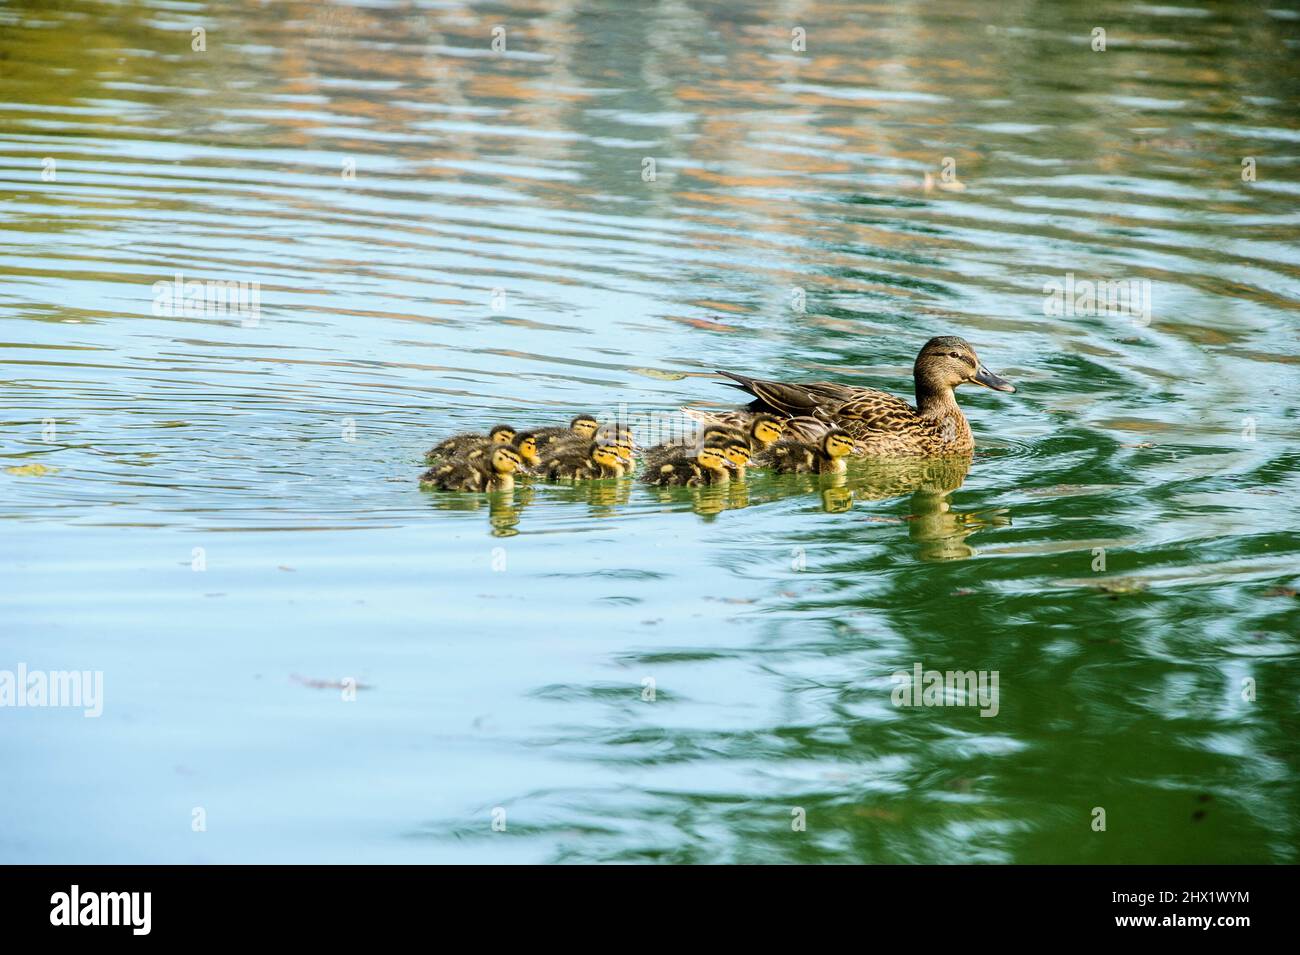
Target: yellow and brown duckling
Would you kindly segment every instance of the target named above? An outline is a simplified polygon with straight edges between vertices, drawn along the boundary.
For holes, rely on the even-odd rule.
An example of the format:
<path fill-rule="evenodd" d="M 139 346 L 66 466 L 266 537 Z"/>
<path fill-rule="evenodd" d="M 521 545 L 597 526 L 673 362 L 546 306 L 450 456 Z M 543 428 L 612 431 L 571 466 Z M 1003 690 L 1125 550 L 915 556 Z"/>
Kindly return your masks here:
<path fill-rule="evenodd" d="M 535 432 L 521 432 L 516 434 L 508 446 L 513 447 L 521 457 L 524 467 L 519 470 L 521 474 L 528 474 L 541 463 Z M 488 440 L 484 440 L 470 446 L 459 456 L 472 460 L 484 459 L 499 443 Z"/>
<path fill-rule="evenodd" d="M 718 371 L 757 399 L 748 406 L 748 411 L 774 413 L 788 417 L 805 416 L 821 419 L 847 431 L 864 454 L 883 456 L 970 454 L 975 444 L 968 422 L 956 402 L 954 388 L 969 382 L 1003 392 L 1015 392 L 1013 385 L 984 367 L 971 344 L 956 336 L 934 337 L 923 346 L 914 364 L 916 407 L 886 392 L 832 382 L 788 383 L 755 379 L 725 371 Z"/>
<path fill-rule="evenodd" d="M 596 441 L 592 441 L 582 448 L 570 448 L 545 458 L 540 467 L 547 481 L 562 481 L 591 480 L 622 477 L 626 472 L 616 447 Z"/>
<path fill-rule="evenodd" d="M 647 468 L 653 468 L 667 460 L 679 456 L 684 453 L 693 454 L 701 448 L 709 446 L 719 447 L 730 441 L 741 441 L 747 443 L 744 432 L 730 425 L 719 423 L 711 423 L 705 425 L 698 434 L 692 436 L 658 444 L 646 450 L 643 456 Z"/>
<path fill-rule="evenodd" d="M 709 412 L 693 408 L 682 408 L 683 413 L 708 427 L 727 428 L 733 433 L 744 437 L 749 444 L 752 453 L 756 454 L 783 438 L 787 420 L 769 413 L 738 410 L 722 412 Z"/>
<path fill-rule="evenodd" d="M 555 442 L 576 440 L 584 442 L 592 441 L 599 426 L 599 422 L 593 415 L 583 413 L 576 416 L 570 421 L 567 427 L 548 427 L 536 430 L 534 434 L 539 451 L 545 454 Z"/>
<path fill-rule="evenodd" d="M 473 460 L 466 458 L 453 458 L 431 468 L 420 477 L 420 487 L 449 491 L 483 492 L 513 489 L 515 472 L 523 466 L 523 460 L 517 451 L 508 445 L 500 444 L 486 457 Z"/>
<path fill-rule="evenodd" d="M 624 468 L 625 474 L 633 474 L 636 467 L 636 445 L 629 433 L 627 437 L 617 436 L 609 445 L 615 449 Z"/>
<path fill-rule="evenodd" d="M 710 445 L 698 449 L 682 448 L 675 454 L 660 458 L 652 465 L 648 460 L 642 479 L 645 483 L 657 486 L 678 486 L 693 487 L 715 484 L 727 484 L 730 480 L 729 459 L 722 448 Z"/>
<path fill-rule="evenodd" d="M 730 439 L 719 445 L 727 462 L 729 474 L 739 480 L 743 480 L 752 456 L 752 452 L 748 441 L 741 439 Z"/>
<path fill-rule="evenodd" d="M 429 462 L 461 456 L 484 444 L 497 444 L 508 445 L 515 439 L 517 431 L 512 425 L 498 424 L 489 430 L 486 434 L 470 432 L 455 435 L 444 440 L 425 453 L 425 460 Z"/>
<path fill-rule="evenodd" d="M 818 443 L 812 444 L 799 441 L 784 441 L 778 442 L 762 454 L 754 465 L 772 469 L 778 473 L 815 474 L 843 474 L 846 470 L 845 458 L 854 452 L 855 440 L 843 429 L 834 429 L 827 432 Z"/>
<path fill-rule="evenodd" d="M 823 419 L 808 415 L 779 418 L 741 409 L 724 412 L 717 412 L 691 407 L 683 407 L 682 412 L 689 417 L 706 425 L 714 424 L 738 428 L 743 431 L 756 418 L 771 417 L 779 423 L 781 430 L 775 439 L 767 441 L 764 434 L 751 435 L 751 445 L 756 455 L 761 450 L 752 439 L 757 438 L 762 447 L 768 447 L 777 440 L 792 440 L 815 444 L 819 443 L 822 437 L 835 426 Z"/>

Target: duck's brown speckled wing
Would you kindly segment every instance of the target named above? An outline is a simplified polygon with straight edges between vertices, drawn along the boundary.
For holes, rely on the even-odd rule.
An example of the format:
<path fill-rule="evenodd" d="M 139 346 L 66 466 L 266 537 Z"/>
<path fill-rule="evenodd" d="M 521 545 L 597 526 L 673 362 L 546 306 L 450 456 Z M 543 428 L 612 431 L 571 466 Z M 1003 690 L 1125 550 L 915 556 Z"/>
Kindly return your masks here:
<path fill-rule="evenodd" d="M 818 445 L 826 433 L 835 425 L 822 418 L 812 415 L 805 415 L 788 418 L 784 420 L 784 438 L 805 443 L 811 445 Z"/>
<path fill-rule="evenodd" d="M 823 406 L 819 416 L 839 424 L 856 437 L 874 431 L 893 433 L 909 428 L 919 420 L 915 409 L 905 401 L 887 393 L 869 389 L 855 389 L 855 393 L 849 400 L 834 406 Z"/>

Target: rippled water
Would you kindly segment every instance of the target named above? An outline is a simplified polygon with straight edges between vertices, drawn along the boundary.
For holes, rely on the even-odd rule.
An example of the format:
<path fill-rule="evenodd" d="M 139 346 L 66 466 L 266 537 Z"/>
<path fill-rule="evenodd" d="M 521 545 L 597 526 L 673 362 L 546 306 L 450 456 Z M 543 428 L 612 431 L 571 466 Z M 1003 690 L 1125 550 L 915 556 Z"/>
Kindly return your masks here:
<path fill-rule="evenodd" d="M 66 709 L 0 709 L 0 859 L 7 861 L 1297 861 L 1297 580 L 1300 245 L 1299 15 L 1265 5 L 979 4 L 503 2 L 499 4 L 91 3 L 0 6 L 1 668 L 102 670 L 103 717 Z M 533 487 L 490 502 L 418 491 L 421 452 L 452 429 L 560 421 L 581 410 L 634 416 L 735 399 L 710 370 L 861 383 L 908 395 L 915 350 L 936 333 L 964 334 L 1019 393 L 960 393 L 980 448 L 971 468 L 858 466 L 843 487 L 753 475 L 745 488 L 660 494 L 639 486 Z M 923 668 L 998 672 L 1000 708 L 893 706 L 891 674 Z M 1045 283 L 1145 280 L 1151 315 L 1045 314 Z M 155 314 L 155 285 L 180 280 L 258 282 L 257 314 Z"/>

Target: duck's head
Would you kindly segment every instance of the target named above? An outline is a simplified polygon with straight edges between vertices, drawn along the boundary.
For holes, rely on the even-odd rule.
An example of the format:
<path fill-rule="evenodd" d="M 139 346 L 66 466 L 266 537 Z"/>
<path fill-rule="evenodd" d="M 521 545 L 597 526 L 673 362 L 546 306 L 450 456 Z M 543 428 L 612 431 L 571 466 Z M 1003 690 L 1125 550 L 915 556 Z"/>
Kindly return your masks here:
<path fill-rule="evenodd" d="M 633 443 L 632 432 L 630 428 L 613 424 L 606 424 L 599 427 L 594 433 L 594 440 L 612 444 L 620 442 Z"/>
<path fill-rule="evenodd" d="M 615 446 L 607 444 L 594 444 L 589 457 L 595 463 L 603 467 L 612 468 L 617 467 L 620 461 L 620 456 Z"/>
<path fill-rule="evenodd" d="M 914 376 L 919 390 L 924 385 L 930 390 L 938 388 L 951 389 L 968 382 L 978 384 L 996 391 L 1012 393 L 1017 390 L 1010 382 L 994 374 L 983 365 L 971 344 L 957 336 L 941 336 L 930 339 L 922 349 L 914 364 Z"/>
<path fill-rule="evenodd" d="M 531 432 L 517 434 L 512 444 L 522 459 L 528 466 L 534 466 L 540 463 L 540 456 L 538 452 L 536 435 Z"/>
<path fill-rule="evenodd" d="M 704 427 L 700 435 L 700 446 L 709 446 L 720 447 L 731 441 L 742 440 L 744 436 L 742 432 L 729 425 L 721 424 L 711 424 Z"/>
<path fill-rule="evenodd" d="M 743 467 L 749 463 L 751 454 L 748 443 L 744 441 L 731 440 L 723 445 L 721 449 L 726 460 L 737 466 Z"/>
<path fill-rule="evenodd" d="M 521 455 L 512 447 L 503 445 L 494 449 L 491 458 L 491 469 L 498 474 L 511 474 L 518 470 L 524 464 Z"/>
<path fill-rule="evenodd" d="M 514 441 L 517 432 L 512 426 L 499 424 L 490 429 L 489 434 L 489 438 L 493 443 L 507 445 Z"/>
<path fill-rule="evenodd" d="M 695 462 L 701 467 L 712 472 L 725 471 L 727 467 L 727 458 L 723 449 L 715 446 L 706 446 L 699 450 Z"/>
<path fill-rule="evenodd" d="M 615 450 L 619 458 L 626 464 L 630 464 L 634 462 L 635 446 L 631 440 L 624 438 L 619 438 L 610 444 Z"/>
<path fill-rule="evenodd" d="M 572 419 L 569 426 L 571 431 L 584 439 L 588 440 L 592 439 L 599 427 L 599 423 L 594 416 L 587 414 L 581 414 Z"/>
<path fill-rule="evenodd" d="M 766 414 L 758 414 L 750 422 L 749 433 L 760 447 L 766 447 L 781 439 L 784 432 L 784 422 L 775 416 Z"/>
<path fill-rule="evenodd" d="M 829 457 L 833 459 L 844 457 L 854 453 L 856 446 L 854 439 L 846 432 L 840 429 L 832 429 L 823 436 L 821 444 L 822 451 Z"/>

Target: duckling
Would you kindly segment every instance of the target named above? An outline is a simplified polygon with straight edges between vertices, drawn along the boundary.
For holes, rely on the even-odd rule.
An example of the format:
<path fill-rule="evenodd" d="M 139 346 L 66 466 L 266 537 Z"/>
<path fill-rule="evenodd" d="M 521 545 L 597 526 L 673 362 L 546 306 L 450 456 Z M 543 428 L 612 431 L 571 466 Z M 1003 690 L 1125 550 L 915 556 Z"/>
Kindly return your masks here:
<path fill-rule="evenodd" d="M 762 455 L 756 465 L 770 468 L 778 473 L 798 473 L 844 474 L 846 470 L 845 457 L 853 453 L 855 445 L 852 436 L 840 429 L 833 429 L 826 434 L 817 445 L 794 441 L 782 441 L 775 444 Z"/>
<path fill-rule="evenodd" d="M 668 459 L 677 457 L 684 452 L 694 451 L 707 446 L 720 446 L 730 441 L 746 441 L 744 432 L 729 425 L 717 423 L 705 425 L 698 435 L 659 444 L 646 450 L 643 457 L 647 468 L 654 468 Z"/>
<path fill-rule="evenodd" d="M 705 446 L 696 452 L 683 448 L 678 454 L 660 459 L 653 467 L 648 465 L 642 479 L 646 483 L 657 486 L 681 486 L 694 487 L 713 484 L 727 484 L 730 480 L 728 458 L 723 449 L 713 446 Z"/>
<path fill-rule="evenodd" d="M 709 412 L 693 408 L 687 407 L 681 409 L 684 414 L 704 424 L 729 428 L 741 433 L 745 436 L 749 443 L 751 450 L 755 454 L 783 438 L 787 423 L 785 419 L 772 414 L 742 410 L 736 410 L 725 412 Z"/>
<path fill-rule="evenodd" d="M 576 439 L 583 441 L 588 441 L 592 440 L 599 426 L 599 422 L 593 415 L 583 413 L 576 416 L 572 419 L 567 427 L 548 427 L 540 429 L 534 432 L 538 448 L 544 452 L 556 441 Z"/>
<path fill-rule="evenodd" d="M 634 444 L 631 428 L 612 424 L 599 425 L 589 436 L 585 437 L 575 434 L 561 436 L 543 447 L 543 454 L 562 452 L 566 453 L 578 449 L 586 449 L 592 440 L 602 444 L 615 444 L 621 442 Z"/>
<path fill-rule="evenodd" d="M 515 435 L 509 446 L 513 447 L 519 454 L 525 466 L 519 470 L 521 474 L 529 473 L 541 463 L 541 458 L 538 450 L 535 432 L 522 432 Z M 485 459 L 498 444 L 487 440 L 483 440 L 467 446 L 466 450 L 459 456 L 472 460 Z"/>
<path fill-rule="evenodd" d="M 636 464 L 636 445 L 629 439 L 620 439 L 614 441 L 610 446 L 616 450 L 624 469 L 624 473 L 629 475 L 635 472 Z"/>
<path fill-rule="evenodd" d="M 458 434 L 446 439 L 428 451 L 425 456 L 426 462 L 431 463 L 437 460 L 461 456 L 483 443 L 492 444 L 510 444 L 516 437 L 516 429 L 511 425 L 497 424 L 486 435 L 472 432 Z"/>
<path fill-rule="evenodd" d="M 546 457 L 542 465 L 546 479 L 550 481 L 591 480 L 613 477 L 622 477 L 625 472 L 617 451 L 613 446 L 593 441 L 583 451 L 573 450 Z"/>
<path fill-rule="evenodd" d="M 504 445 L 494 448 L 487 460 L 453 459 L 429 469 L 420 479 L 421 486 L 447 491 L 470 491 L 475 492 L 509 490 L 514 487 L 514 474 L 523 464 L 522 458 L 514 448 Z"/>
<path fill-rule="evenodd" d="M 748 441 L 731 439 L 719 446 L 727 462 L 729 472 L 738 480 L 743 480 L 746 473 L 746 467 L 751 459 L 751 450 Z"/>
<path fill-rule="evenodd" d="M 609 424 L 598 426 L 591 439 L 563 438 L 552 443 L 541 451 L 544 458 L 559 456 L 584 458 L 589 454 L 592 442 L 614 448 L 622 465 L 625 474 L 634 473 L 636 445 L 630 428 Z"/>
<path fill-rule="evenodd" d="M 725 371 L 718 372 L 732 380 L 727 383 L 751 393 L 756 398 L 747 408 L 751 411 L 820 418 L 849 432 L 864 454 L 876 456 L 937 456 L 973 453 L 974 441 L 970 426 L 955 400 L 954 389 L 963 383 L 974 383 L 1000 392 L 1015 393 L 1014 385 L 985 368 L 970 343 L 957 336 L 942 336 L 930 339 L 919 352 L 914 365 L 916 407 L 886 392 L 831 382 L 793 383 L 759 380 Z"/>

